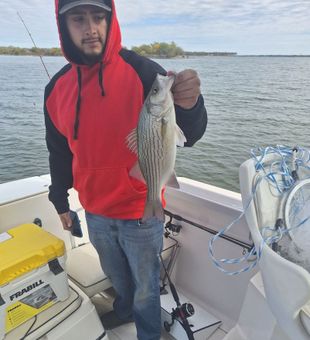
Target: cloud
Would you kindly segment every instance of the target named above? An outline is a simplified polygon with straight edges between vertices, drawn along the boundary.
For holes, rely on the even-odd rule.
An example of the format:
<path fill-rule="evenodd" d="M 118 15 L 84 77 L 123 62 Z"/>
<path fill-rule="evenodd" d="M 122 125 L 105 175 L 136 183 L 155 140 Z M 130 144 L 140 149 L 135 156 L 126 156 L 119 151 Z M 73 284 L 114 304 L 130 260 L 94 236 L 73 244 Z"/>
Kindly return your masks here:
<path fill-rule="evenodd" d="M 54 2 L 50 0 L 29 0 L 25 1 L 21 0 L 1 0 L 0 7 L 0 45 L 32 46 L 32 43 L 22 23 L 18 17 L 17 12 L 19 12 L 31 33 L 36 44 L 43 47 L 48 46 L 54 46 L 58 45 L 58 41 L 56 24 L 54 16 Z"/>
<path fill-rule="evenodd" d="M 302 1 L 290 0 L 246 0 L 237 2 L 229 0 L 216 0 L 204 1 L 190 0 L 185 2 L 177 0 L 168 2 L 164 0 L 139 2 L 128 5 L 127 0 L 118 0 L 120 22 L 123 27 L 124 42 L 128 41 L 136 45 L 157 40 L 175 41 L 183 47 L 192 50 L 199 48 L 203 50 L 230 50 L 242 53 L 278 53 L 309 53 L 310 49 L 304 38 L 310 37 L 310 22 L 308 18 L 310 11 L 310 2 L 306 0 Z M 257 49 L 252 42 L 256 40 Z"/>
<path fill-rule="evenodd" d="M 123 42 L 126 47 L 157 41 L 174 41 L 184 49 L 193 50 L 232 50 L 241 53 L 257 53 L 258 51 L 266 53 L 310 53 L 309 39 L 310 35 L 310 0 L 241 0 L 237 1 L 229 0 L 174 0 L 169 1 L 163 0 L 137 0 L 133 3 L 126 0 L 115 0 L 119 19 L 122 28 Z M 54 13 L 54 0 L 1 0 L 0 9 L 0 45 L 17 44 L 21 46 L 30 46 L 31 42 L 16 14 L 17 10 L 21 13 L 31 32 L 38 46 L 55 46 L 59 45 Z"/>

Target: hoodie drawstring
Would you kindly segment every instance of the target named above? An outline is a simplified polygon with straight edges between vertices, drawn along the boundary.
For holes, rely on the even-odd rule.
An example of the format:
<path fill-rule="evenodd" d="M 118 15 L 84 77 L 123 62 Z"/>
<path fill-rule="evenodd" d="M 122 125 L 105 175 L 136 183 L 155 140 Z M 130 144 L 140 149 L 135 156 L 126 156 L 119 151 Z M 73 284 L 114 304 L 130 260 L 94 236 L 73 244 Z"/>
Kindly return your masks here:
<path fill-rule="evenodd" d="M 82 80 L 82 73 L 80 67 L 77 67 L 78 85 L 78 94 L 75 111 L 74 133 L 73 137 L 76 141 L 78 138 L 79 121 L 80 115 L 81 100 Z M 105 94 L 103 82 L 103 68 L 104 66 L 102 62 L 100 62 L 99 73 L 98 75 L 99 79 L 99 84 L 101 91 L 101 96 L 105 96 Z"/>
<path fill-rule="evenodd" d="M 101 60 L 99 70 L 99 84 L 101 91 L 101 96 L 105 96 L 105 94 L 103 82 L 103 63 Z"/>
<path fill-rule="evenodd" d="M 74 132 L 74 137 L 73 135 L 74 140 L 77 140 L 78 138 L 79 118 L 80 114 L 81 100 L 81 94 L 82 80 L 82 76 L 80 67 L 77 67 L 78 83 L 78 95 L 76 105 L 75 113 Z"/>

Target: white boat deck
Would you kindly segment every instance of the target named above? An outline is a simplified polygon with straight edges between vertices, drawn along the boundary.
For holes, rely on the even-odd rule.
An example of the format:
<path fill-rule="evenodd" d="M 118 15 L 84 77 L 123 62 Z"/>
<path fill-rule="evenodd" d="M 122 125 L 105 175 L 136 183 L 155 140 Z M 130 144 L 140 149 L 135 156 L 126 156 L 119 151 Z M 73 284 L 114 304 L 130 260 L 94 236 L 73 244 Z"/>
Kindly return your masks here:
<path fill-rule="evenodd" d="M 133 323 L 127 323 L 116 328 L 112 330 L 107 330 L 109 340 L 137 340 L 135 324 Z M 114 290 L 110 289 L 103 294 L 97 295 L 91 299 L 96 307 L 98 314 L 101 315 L 110 311 L 114 308 L 112 307 L 113 297 L 113 291 Z M 228 333 L 219 327 L 212 335 L 207 338 L 209 340 L 222 340 L 226 335 Z M 170 335 L 164 329 L 161 336 L 161 340 L 171 340 L 176 339 Z"/>
<path fill-rule="evenodd" d="M 133 323 L 125 325 L 124 325 L 117 328 L 115 330 L 107 331 L 109 339 L 110 340 L 137 340 L 136 333 L 135 325 Z M 220 340 L 224 339 L 224 338 L 227 333 L 220 329 L 217 329 L 209 338 L 208 336 L 208 340 Z M 160 340 L 174 340 L 174 338 L 170 336 L 167 333 L 163 333 Z"/>

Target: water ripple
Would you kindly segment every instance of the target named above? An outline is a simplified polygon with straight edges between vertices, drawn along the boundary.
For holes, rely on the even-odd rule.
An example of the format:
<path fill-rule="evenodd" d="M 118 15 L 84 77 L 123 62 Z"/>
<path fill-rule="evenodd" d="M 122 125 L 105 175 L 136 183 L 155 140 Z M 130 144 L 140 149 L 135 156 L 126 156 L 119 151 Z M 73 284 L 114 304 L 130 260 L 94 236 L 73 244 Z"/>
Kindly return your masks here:
<path fill-rule="evenodd" d="M 310 104 L 310 58 L 226 57 L 208 57 L 177 60 L 156 60 L 166 68 L 178 71 L 187 68 L 196 69 L 201 77 L 201 90 L 205 98 L 209 117 L 208 129 L 202 139 L 192 148 L 178 149 L 176 168 L 177 175 L 188 177 L 235 191 L 239 191 L 238 171 L 240 164 L 249 157 L 250 149 L 254 147 L 281 144 L 294 146 L 299 145 L 310 148 L 309 134 L 310 126 L 309 120 Z M 47 150 L 45 144 L 44 118 L 42 113 L 44 88 L 48 80 L 37 57 L 10 57 L 0 56 L 0 183 L 25 177 L 49 173 Z M 61 57 L 49 57 L 44 59 L 51 74 L 55 73 L 67 62 Z"/>

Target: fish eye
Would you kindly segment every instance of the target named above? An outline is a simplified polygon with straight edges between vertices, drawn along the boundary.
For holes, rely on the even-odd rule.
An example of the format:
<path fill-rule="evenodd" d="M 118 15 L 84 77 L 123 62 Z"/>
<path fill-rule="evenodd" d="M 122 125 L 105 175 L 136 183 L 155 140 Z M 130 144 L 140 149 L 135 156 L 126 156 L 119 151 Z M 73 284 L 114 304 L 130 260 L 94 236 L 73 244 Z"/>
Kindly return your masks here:
<path fill-rule="evenodd" d="M 154 87 L 152 91 L 152 94 L 156 95 L 158 92 L 159 91 L 157 87 Z"/>

